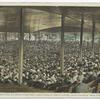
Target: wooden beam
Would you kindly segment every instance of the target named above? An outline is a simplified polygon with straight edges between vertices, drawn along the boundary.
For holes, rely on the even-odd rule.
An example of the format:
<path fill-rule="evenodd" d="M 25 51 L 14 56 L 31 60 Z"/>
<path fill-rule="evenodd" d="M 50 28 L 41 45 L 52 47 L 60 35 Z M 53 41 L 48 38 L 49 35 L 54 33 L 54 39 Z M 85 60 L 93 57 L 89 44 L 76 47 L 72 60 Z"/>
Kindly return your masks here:
<path fill-rule="evenodd" d="M 82 12 L 81 17 L 81 25 L 80 38 L 80 61 L 82 61 L 82 52 L 83 40 L 83 33 L 84 21 L 84 14 Z"/>
<path fill-rule="evenodd" d="M 20 42 L 19 45 L 20 45 L 19 48 L 19 84 L 21 85 L 23 80 L 22 75 L 23 77 L 23 43 L 24 39 L 23 26 L 23 8 L 20 8 L 20 29 L 19 42 Z"/>
<path fill-rule="evenodd" d="M 29 42 L 31 39 L 31 33 L 29 31 Z"/>
<path fill-rule="evenodd" d="M 64 14 L 62 14 L 61 19 L 61 42 L 60 55 L 60 63 L 61 71 L 61 75 L 63 75 L 64 67 L 64 26 L 65 18 Z"/>
<path fill-rule="evenodd" d="M 94 57 L 94 41 L 95 29 L 95 22 L 94 15 L 92 15 L 92 57 Z"/>

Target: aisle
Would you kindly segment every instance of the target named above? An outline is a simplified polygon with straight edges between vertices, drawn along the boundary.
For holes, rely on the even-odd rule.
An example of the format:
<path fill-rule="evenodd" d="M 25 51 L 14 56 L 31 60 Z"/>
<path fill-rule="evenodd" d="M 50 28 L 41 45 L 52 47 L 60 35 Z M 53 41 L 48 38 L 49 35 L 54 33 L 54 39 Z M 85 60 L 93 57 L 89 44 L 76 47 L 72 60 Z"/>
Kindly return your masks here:
<path fill-rule="evenodd" d="M 0 82 L 0 92 L 29 92 L 33 93 L 31 92 L 42 93 L 47 93 L 52 92 L 52 91 L 40 89 L 30 87 L 26 86 L 22 86 L 24 85 L 20 86 L 12 84 L 1 84 Z"/>

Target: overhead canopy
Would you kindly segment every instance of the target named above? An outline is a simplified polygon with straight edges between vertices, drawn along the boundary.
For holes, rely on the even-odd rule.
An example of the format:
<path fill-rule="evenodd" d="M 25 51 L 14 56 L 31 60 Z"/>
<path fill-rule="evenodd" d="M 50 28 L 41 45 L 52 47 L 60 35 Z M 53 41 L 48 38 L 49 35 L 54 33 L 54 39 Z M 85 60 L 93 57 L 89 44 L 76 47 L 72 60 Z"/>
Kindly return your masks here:
<path fill-rule="evenodd" d="M 64 13 L 66 17 L 65 26 L 65 31 L 68 32 L 80 32 L 81 16 L 82 13 L 84 13 L 85 19 L 84 32 L 91 32 L 92 28 L 92 16 L 94 15 L 96 23 L 96 32 L 100 32 L 100 27 L 99 29 L 100 23 L 100 8 L 98 7 L 65 7 L 57 6 L 59 7 L 49 6 L 36 6 L 32 7 L 23 7 L 23 24 L 24 28 L 23 29 L 24 33 L 26 33 L 40 31 L 56 32 L 58 31 L 59 33 L 61 26 L 61 14 Z M 20 32 L 20 7 L 0 7 L 0 32 Z"/>

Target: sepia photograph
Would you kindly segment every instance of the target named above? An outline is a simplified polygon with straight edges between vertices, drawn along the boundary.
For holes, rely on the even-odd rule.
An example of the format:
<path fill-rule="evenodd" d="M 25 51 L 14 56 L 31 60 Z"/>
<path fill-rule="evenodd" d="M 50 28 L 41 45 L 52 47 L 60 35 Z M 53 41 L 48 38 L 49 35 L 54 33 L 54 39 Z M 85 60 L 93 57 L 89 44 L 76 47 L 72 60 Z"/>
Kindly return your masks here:
<path fill-rule="evenodd" d="M 90 93 L 94 94 L 96 93 L 100 93 L 100 6 L 74 6 L 62 5 L 58 5 L 57 6 L 55 2 L 53 5 L 49 4 L 39 5 L 20 5 L 1 5 L 0 8 L 0 93 L 33 93 L 31 94 L 38 93 L 47 93 L 52 94 L 61 93 L 68 93 L 72 94 L 74 93 L 78 95 L 78 93 Z"/>

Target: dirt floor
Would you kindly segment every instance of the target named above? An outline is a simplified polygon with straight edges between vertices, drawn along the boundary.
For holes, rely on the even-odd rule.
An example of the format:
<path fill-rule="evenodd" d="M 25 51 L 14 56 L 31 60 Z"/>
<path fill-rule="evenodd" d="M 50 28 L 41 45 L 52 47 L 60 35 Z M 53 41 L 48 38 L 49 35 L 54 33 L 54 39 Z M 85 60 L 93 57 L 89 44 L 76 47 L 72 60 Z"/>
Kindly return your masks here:
<path fill-rule="evenodd" d="M 28 92 L 41 93 L 50 93 L 48 92 L 52 93 L 53 91 L 46 90 L 40 89 L 35 88 L 22 85 L 21 86 L 12 84 L 0 84 L 0 92 Z"/>

